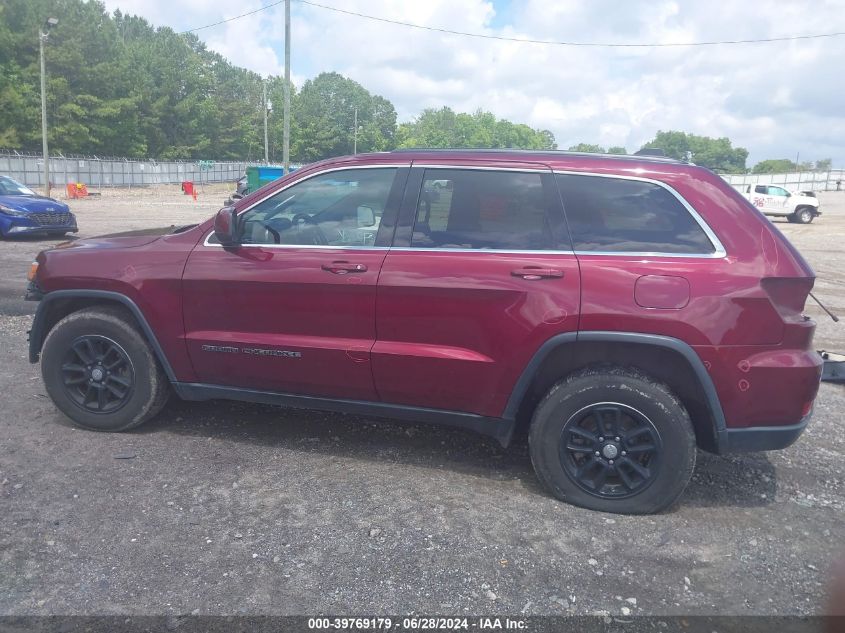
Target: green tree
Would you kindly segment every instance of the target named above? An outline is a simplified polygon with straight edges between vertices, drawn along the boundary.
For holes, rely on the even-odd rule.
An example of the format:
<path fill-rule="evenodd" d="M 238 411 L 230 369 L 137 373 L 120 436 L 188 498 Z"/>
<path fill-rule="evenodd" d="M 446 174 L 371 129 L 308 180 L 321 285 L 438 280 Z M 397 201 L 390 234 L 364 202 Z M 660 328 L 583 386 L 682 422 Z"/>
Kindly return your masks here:
<path fill-rule="evenodd" d="M 769 159 L 756 163 L 752 169 L 752 173 L 785 173 L 795 171 L 797 170 L 797 165 L 792 161 L 788 159 Z"/>
<path fill-rule="evenodd" d="M 825 159 L 820 159 L 815 162 L 815 170 L 820 171 L 827 171 L 831 170 L 832 166 L 832 158 L 827 158 Z"/>
<path fill-rule="evenodd" d="M 607 153 L 617 155 L 627 155 L 627 151 L 625 147 L 619 146 L 613 146 L 608 148 Z"/>
<path fill-rule="evenodd" d="M 734 148 L 728 138 L 714 138 L 689 134 L 679 131 L 659 131 L 654 139 L 643 145 L 643 149 L 648 148 L 658 148 L 663 150 L 667 156 L 682 160 L 686 158 L 689 152 L 692 156 L 692 162 L 715 170 L 729 172 L 745 172 L 745 167 L 748 151 L 744 148 L 738 147 Z"/>
<path fill-rule="evenodd" d="M 504 148 L 549 150 L 557 148 L 553 135 L 550 131 L 534 129 L 527 125 L 496 118 L 492 113 L 479 110 L 472 114 L 464 113 L 455 113 L 451 108 L 443 107 L 439 109 L 425 109 L 415 120 L 399 125 L 396 136 L 397 147 L 408 148 Z"/>
<path fill-rule="evenodd" d="M 581 143 L 577 144 L 569 147 L 569 151 L 587 153 L 595 153 L 602 154 L 606 153 L 606 149 L 601 146 L 595 144 Z"/>
<path fill-rule="evenodd" d="M 41 145 L 38 33 L 47 16 L 56 15 L 61 21 L 52 29 L 46 48 L 49 134 L 51 152 L 170 159 L 214 158 L 263 159 L 262 80 L 275 107 L 268 120 L 270 158 L 281 160 L 284 80 L 279 77 L 262 78 L 254 72 L 234 66 L 192 34 L 181 35 L 166 27 L 156 28 L 142 18 L 117 11 L 110 15 L 101 0 L 0 0 L 0 147 L 39 152 Z M 353 152 L 355 140 L 354 113 L 358 111 L 357 149 L 361 152 L 388 150 L 397 147 L 475 147 L 545 149 L 557 148 L 552 132 L 497 118 L 489 112 L 457 113 L 448 108 L 425 110 L 416 120 L 397 126 L 395 107 L 389 100 L 336 73 L 323 73 L 291 92 L 291 160 L 305 162 Z"/>
<path fill-rule="evenodd" d="M 355 132 L 354 125 L 356 107 L 358 120 L 357 147 L 359 152 L 380 151 L 393 148 L 396 125 L 396 112 L 392 104 L 385 98 L 372 94 L 356 82 L 337 73 L 322 73 L 313 79 L 306 81 L 292 106 L 292 145 L 292 151 L 298 160 L 308 162 L 334 156 L 353 153 Z"/>

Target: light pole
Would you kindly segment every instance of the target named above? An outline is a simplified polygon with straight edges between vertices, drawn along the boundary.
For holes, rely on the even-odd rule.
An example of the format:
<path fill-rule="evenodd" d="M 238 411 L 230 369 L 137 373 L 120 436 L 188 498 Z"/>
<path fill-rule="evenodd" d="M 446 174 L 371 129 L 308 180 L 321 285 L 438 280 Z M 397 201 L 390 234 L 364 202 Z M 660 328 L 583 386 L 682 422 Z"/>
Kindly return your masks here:
<path fill-rule="evenodd" d="M 285 74 L 284 97 L 283 120 L 283 166 L 285 175 L 289 173 L 290 163 L 290 109 L 291 105 L 290 84 L 290 42 L 291 34 L 290 11 L 290 0 L 285 0 Z"/>
<path fill-rule="evenodd" d="M 357 154 L 357 138 L 358 126 L 357 119 L 358 111 L 357 106 L 354 110 L 354 119 L 353 126 L 354 130 L 353 137 L 354 141 L 353 150 L 353 154 Z"/>
<path fill-rule="evenodd" d="M 42 137 L 42 143 L 44 167 L 44 178 L 46 197 L 50 197 L 49 163 L 49 159 L 47 129 L 47 121 L 46 80 L 45 60 L 44 51 L 44 44 L 48 37 L 50 28 L 58 23 L 58 18 L 50 17 L 45 22 L 39 33 L 40 73 L 41 101 Z"/>
<path fill-rule="evenodd" d="M 264 155 L 265 164 L 269 164 L 268 139 L 268 114 L 272 109 L 272 102 L 268 101 L 266 81 L 263 81 L 263 98 L 264 120 L 264 143 L 265 157 Z"/>

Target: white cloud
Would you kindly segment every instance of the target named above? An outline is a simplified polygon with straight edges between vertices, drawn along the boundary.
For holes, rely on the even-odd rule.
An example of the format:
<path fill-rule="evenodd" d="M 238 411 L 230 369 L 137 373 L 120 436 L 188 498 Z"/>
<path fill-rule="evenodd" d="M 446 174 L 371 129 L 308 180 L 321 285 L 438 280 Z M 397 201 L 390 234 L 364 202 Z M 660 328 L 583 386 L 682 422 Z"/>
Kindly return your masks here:
<path fill-rule="evenodd" d="M 424 108 L 447 105 L 459 111 L 490 110 L 498 116 L 552 130 L 563 148 L 581 141 L 636 149 L 659 129 L 676 129 L 712 136 L 726 136 L 751 151 L 750 162 L 771 157 L 833 158 L 836 164 L 845 166 L 845 91 L 840 90 L 845 37 L 764 44 L 647 49 L 550 46 L 463 37 L 384 24 L 293 2 L 292 59 L 295 82 L 324 71 L 338 71 L 394 102 L 401 119 L 409 119 Z M 507 23 L 491 28 L 497 9 L 488 0 L 429 0 L 420 3 L 395 0 L 321 0 L 321 4 L 421 25 L 512 37 L 576 41 L 633 42 L 681 42 L 759 38 L 832 31 L 841 20 L 841 4 L 729 0 L 718 3 L 665 0 L 517 0 L 507 8 Z M 283 4 L 197 34 L 233 62 L 264 74 L 283 72 Z M 109 10 L 118 7 L 179 30 L 199 26 L 257 8 L 268 0 L 248 0 L 222 7 L 203 0 L 106 0 Z"/>

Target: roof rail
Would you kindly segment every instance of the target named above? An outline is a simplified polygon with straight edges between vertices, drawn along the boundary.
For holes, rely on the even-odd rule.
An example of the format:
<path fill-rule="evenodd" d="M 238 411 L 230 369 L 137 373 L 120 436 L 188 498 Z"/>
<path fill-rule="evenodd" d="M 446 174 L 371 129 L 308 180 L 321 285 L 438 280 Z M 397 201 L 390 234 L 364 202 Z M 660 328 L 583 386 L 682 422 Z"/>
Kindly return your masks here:
<path fill-rule="evenodd" d="M 627 160 L 643 160 L 681 164 L 686 164 L 685 161 L 679 160 L 666 156 L 663 150 L 657 150 L 660 154 L 653 153 L 654 149 L 641 150 L 634 154 L 614 154 L 579 152 L 560 150 L 541 150 L 494 148 L 421 148 L 407 148 L 395 149 L 390 152 L 394 154 L 411 153 L 432 153 L 436 154 L 463 153 L 492 154 L 516 154 L 534 156 L 565 156 Z"/>

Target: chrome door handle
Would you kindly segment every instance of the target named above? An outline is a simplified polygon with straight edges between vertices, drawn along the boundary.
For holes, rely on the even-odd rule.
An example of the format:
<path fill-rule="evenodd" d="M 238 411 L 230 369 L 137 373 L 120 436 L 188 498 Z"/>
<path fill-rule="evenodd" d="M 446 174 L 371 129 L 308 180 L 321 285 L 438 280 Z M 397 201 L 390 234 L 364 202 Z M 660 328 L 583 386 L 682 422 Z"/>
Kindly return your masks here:
<path fill-rule="evenodd" d="M 552 268 L 529 267 L 511 270 L 511 276 L 520 277 L 527 280 L 536 280 L 554 278 L 560 278 L 564 277 L 564 271 Z"/>
<path fill-rule="evenodd" d="M 335 261 L 321 266 L 322 270 L 341 275 L 351 273 L 359 273 L 366 272 L 368 269 L 365 264 L 356 263 L 352 263 L 345 261 Z"/>

